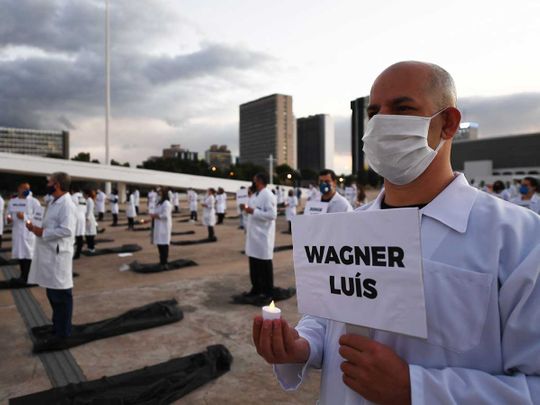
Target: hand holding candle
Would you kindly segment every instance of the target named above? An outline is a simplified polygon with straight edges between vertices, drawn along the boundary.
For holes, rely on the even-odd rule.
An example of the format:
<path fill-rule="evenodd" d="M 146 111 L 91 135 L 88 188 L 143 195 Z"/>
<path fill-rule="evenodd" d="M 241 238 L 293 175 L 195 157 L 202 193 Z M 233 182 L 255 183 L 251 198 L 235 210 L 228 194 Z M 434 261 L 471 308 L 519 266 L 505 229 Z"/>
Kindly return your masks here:
<path fill-rule="evenodd" d="M 269 306 L 264 306 L 262 309 L 262 314 L 263 320 L 270 320 L 281 319 L 281 310 L 275 306 L 274 301 L 272 301 Z"/>

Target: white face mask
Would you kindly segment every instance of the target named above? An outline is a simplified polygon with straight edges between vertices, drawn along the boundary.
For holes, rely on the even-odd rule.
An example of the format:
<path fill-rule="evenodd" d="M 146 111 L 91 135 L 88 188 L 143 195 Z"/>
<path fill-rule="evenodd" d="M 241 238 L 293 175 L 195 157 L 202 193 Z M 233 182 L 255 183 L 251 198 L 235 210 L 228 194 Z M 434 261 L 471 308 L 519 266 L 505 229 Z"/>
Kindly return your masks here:
<path fill-rule="evenodd" d="M 367 162 L 374 171 L 392 183 L 398 185 L 402 185 L 410 183 L 420 176 L 428 167 L 446 140 L 442 139 L 435 150 L 428 146 L 427 138 L 431 119 L 444 110 L 442 110 L 429 117 L 398 115 L 386 115 L 378 114 L 372 117 L 368 123 L 366 131 L 362 139 L 364 143 L 363 148 Z"/>

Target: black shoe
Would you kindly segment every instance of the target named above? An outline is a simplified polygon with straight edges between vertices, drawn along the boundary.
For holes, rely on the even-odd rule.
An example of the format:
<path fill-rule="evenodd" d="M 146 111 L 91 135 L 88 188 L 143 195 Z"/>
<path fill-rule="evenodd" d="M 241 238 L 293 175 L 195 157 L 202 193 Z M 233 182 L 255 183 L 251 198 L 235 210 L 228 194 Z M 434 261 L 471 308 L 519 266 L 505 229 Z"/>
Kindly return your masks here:
<path fill-rule="evenodd" d="M 77 260 L 80 259 L 80 255 L 75 255 L 74 257 L 73 255 L 73 260 Z"/>
<path fill-rule="evenodd" d="M 161 271 L 164 271 L 169 270 L 169 266 L 166 264 L 164 264 L 160 266 Z"/>

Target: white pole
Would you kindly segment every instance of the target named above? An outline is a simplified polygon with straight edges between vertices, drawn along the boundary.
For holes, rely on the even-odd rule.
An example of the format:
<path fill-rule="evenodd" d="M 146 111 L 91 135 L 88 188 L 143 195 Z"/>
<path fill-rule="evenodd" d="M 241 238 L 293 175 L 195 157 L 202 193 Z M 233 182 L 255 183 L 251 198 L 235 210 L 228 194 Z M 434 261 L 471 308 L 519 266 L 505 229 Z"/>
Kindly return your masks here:
<path fill-rule="evenodd" d="M 270 154 L 268 159 L 269 161 L 269 184 L 273 185 L 273 163 L 274 159 L 272 154 Z"/>
<path fill-rule="evenodd" d="M 110 55 L 109 14 L 109 0 L 105 0 L 105 68 L 106 72 L 105 83 L 105 150 L 105 164 L 110 165 L 110 147 L 109 132 L 110 110 Z M 111 183 L 106 181 L 105 187 L 105 191 L 108 196 L 111 192 Z"/>

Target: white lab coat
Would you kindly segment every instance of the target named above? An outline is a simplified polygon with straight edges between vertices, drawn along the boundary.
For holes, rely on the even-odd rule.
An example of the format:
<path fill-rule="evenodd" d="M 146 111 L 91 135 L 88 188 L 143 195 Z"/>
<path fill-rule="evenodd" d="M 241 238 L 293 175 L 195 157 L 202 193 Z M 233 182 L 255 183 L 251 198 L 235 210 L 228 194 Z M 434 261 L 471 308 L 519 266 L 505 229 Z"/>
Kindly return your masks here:
<path fill-rule="evenodd" d="M 119 214 L 119 199 L 117 194 L 112 193 L 109 198 L 110 202 L 111 212 L 113 214 Z"/>
<path fill-rule="evenodd" d="M 293 217 L 297 215 L 298 198 L 295 196 L 288 196 L 286 202 L 287 206 L 286 207 L 286 217 L 287 221 L 291 221 Z"/>
<path fill-rule="evenodd" d="M 538 194 L 534 194 L 531 198 L 530 200 L 523 200 L 521 195 L 511 200 L 511 202 L 515 204 L 529 209 L 538 214 L 540 214 L 540 198 Z"/>
<path fill-rule="evenodd" d="M 207 195 L 203 201 L 203 213 L 202 224 L 205 226 L 215 226 L 216 222 L 216 208 L 215 210 L 216 200 L 213 195 Z"/>
<path fill-rule="evenodd" d="M 126 203 L 126 214 L 127 218 L 135 218 L 136 216 L 135 194 L 131 193 L 127 202 Z"/>
<path fill-rule="evenodd" d="M 338 193 L 336 192 L 332 198 L 328 202 L 328 204 L 327 213 L 344 212 L 346 212 L 353 211 L 352 207 L 348 200 L 344 197 Z"/>
<path fill-rule="evenodd" d="M 54 201 L 48 206 L 45 212 L 43 220 L 43 236 L 36 238 L 35 255 L 31 265 L 28 281 L 31 284 L 37 284 L 42 287 L 52 289 L 68 289 L 73 287 L 72 270 L 72 262 L 76 217 L 76 208 L 69 194 L 68 192 Z"/>
<path fill-rule="evenodd" d="M 95 203 L 93 199 L 89 197 L 86 201 L 85 227 L 85 234 L 88 236 L 95 236 L 97 233 L 97 223 L 94 215 L 94 211 Z"/>
<path fill-rule="evenodd" d="M 4 227 L 4 220 L 5 222 L 4 213 L 4 207 L 5 203 L 3 198 L 0 195 L 0 236 L 3 235 Z"/>
<path fill-rule="evenodd" d="M 169 245 L 171 240 L 172 224 L 172 207 L 171 203 L 167 199 L 161 203 L 157 204 L 155 208 L 155 214 L 159 215 L 159 218 L 154 218 L 153 239 L 153 245 Z"/>
<path fill-rule="evenodd" d="M 86 204 L 86 200 L 81 192 L 77 192 L 71 195 L 72 200 L 76 207 L 76 223 L 75 236 L 84 236 L 86 227 L 86 213 L 87 209 Z"/>
<path fill-rule="evenodd" d="M 268 188 L 264 188 L 260 192 L 252 194 L 254 199 L 250 200 L 249 206 L 254 209 L 253 214 L 249 214 L 249 218 L 246 239 L 246 245 L 245 250 L 247 256 L 264 260 L 271 260 L 273 257 L 273 252 L 275 241 L 275 224 L 277 216 L 277 204 L 276 197 Z"/>
<path fill-rule="evenodd" d="M 180 203 L 180 197 L 178 192 L 174 192 L 173 195 L 173 206 L 175 207 L 179 207 Z"/>
<path fill-rule="evenodd" d="M 371 338 L 390 347 L 409 364 L 412 404 L 527 404 L 538 403 L 540 396 L 540 216 L 477 190 L 469 185 L 461 173 L 430 203 L 421 210 L 421 246 L 427 315 L 428 339 L 424 340 L 381 331 L 371 331 Z M 283 387 L 294 390 L 301 383 L 310 367 L 322 368 L 320 405 L 344 403 L 345 391 L 340 365 L 343 360 L 339 353 L 339 337 L 346 332 L 344 324 L 305 315 L 295 329 L 310 343 L 310 357 L 305 365 L 278 365 L 274 368 Z M 379 209 L 384 195 L 384 190 L 376 200 L 358 209 L 374 211 Z M 364 403 L 363 399 L 357 395 L 356 404 Z"/>
<path fill-rule="evenodd" d="M 153 190 L 148 193 L 147 197 L 148 209 L 148 213 L 151 214 L 155 213 L 157 202 L 157 193 Z"/>
<path fill-rule="evenodd" d="M 35 235 L 27 230 L 25 222 L 32 219 L 36 208 L 40 206 L 40 204 L 38 200 L 30 196 L 23 198 L 12 198 L 8 204 L 8 213 L 12 219 L 12 259 L 33 259 L 35 240 Z M 23 212 L 24 216 L 24 219 L 20 219 L 16 216 L 18 212 Z"/>
<path fill-rule="evenodd" d="M 187 192 L 189 193 L 187 194 L 189 206 L 190 211 L 197 211 L 198 209 L 198 196 L 196 192 L 192 190 Z"/>
<path fill-rule="evenodd" d="M 96 198 L 96 209 L 97 213 L 105 213 L 106 209 L 106 201 L 107 197 L 105 193 L 103 191 L 99 190 L 97 193 Z"/>
<path fill-rule="evenodd" d="M 137 189 L 133 192 L 135 200 L 134 203 L 136 207 L 139 207 L 140 205 L 140 191 Z"/>
<path fill-rule="evenodd" d="M 222 214 L 226 212 L 226 205 L 227 197 L 226 193 L 222 193 L 224 194 L 216 194 L 215 198 L 216 204 L 216 211 L 218 214 Z"/>

